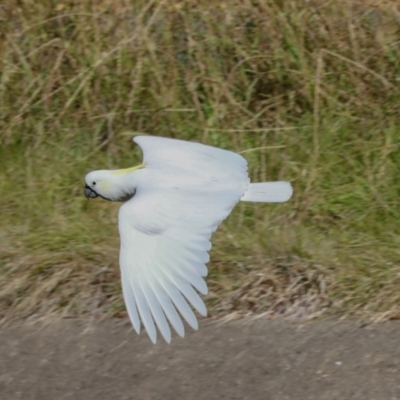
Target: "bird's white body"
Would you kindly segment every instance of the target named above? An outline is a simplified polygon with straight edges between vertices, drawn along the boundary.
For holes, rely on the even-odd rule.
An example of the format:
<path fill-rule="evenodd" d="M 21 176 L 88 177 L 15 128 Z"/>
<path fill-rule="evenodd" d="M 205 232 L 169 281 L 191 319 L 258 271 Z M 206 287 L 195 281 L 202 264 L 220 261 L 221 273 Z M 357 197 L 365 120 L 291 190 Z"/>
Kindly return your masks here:
<path fill-rule="evenodd" d="M 246 160 L 238 154 L 201 144 L 172 139 L 146 136 L 141 136 L 133 139 L 142 149 L 144 156 L 143 164 L 137 169 L 92 172 L 87 175 L 85 193 L 90 197 L 100 196 L 109 200 L 127 200 L 120 208 L 118 220 L 121 241 L 120 264 L 123 293 L 128 312 L 135 330 L 139 333 L 141 319 L 152 341 L 156 342 L 157 334 L 156 325 L 167 342 L 171 341 L 171 333 L 168 321 L 180 336 L 184 336 L 184 328 L 180 315 L 196 330 L 198 326 L 197 319 L 189 304 L 202 315 L 207 315 L 206 307 L 197 292 L 207 295 L 207 288 L 204 278 L 207 274 L 206 264 L 209 260 L 210 240 L 212 234 L 240 200 L 247 201 L 280 202 L 288 200 L 293 193 L 289 182 L 270 182 L 251 184 L 248 176 Z"/>

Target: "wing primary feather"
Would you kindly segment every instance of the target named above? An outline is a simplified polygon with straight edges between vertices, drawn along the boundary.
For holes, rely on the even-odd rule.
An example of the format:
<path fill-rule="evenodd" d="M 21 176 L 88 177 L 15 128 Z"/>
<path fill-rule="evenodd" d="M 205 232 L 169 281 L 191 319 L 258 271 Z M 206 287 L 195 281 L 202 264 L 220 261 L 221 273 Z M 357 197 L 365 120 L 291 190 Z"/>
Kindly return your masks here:
<path fill-rule="evenodd" d="M 179 315 L 170 298 L 164 287 L 162 280 L 152 271 L 151 271 L 155 280 L 157 280 L 158 287 L 154 291 L 163 310 L 167 318 L 179 336 L 184 337 L 184 326 Z"/>
<path fill-rule="evenodd" d="M 171 275 L 167 275 L 168 278 L 186 298 L 193 307 L 203 316 L 207 316 L 207 311 L 203 301 L 190 284 L 186 282 L 182 279 L 174 276 L 170 274 Z"/>
<path fill-rule="evenodd" d="M 139 279 L 131 279 L 130 280 L 135 298 L 138 311 L 144 326 L 152 342 L 155 344 L 157 340 L 157 333 L 151 312 L 149 307 L 145 296 L 139 283 Z"/>
<path fill-rule="evenodd" d="M 197 273 L 193 274 L 190 267 L 191 262 L 188 263 L 186 271 L 182 266 L 182 260 L 172 260 L 165 254 L 163 262 L 163 266 L 169 266 L 165 270 L 169 271 L 168 277 L 190 302 L 197 311 L 202 315 L 207 315 L 207 312 L 203 302 L 197 293 L 187 281 L 193 281 L 193 286 L 199 286 L 199 292 L 207 292 L 207 286 L 202 278 Z M 172 242 L 170 247 L 172 248 L 176 247 L 174 242 Z M 175 253 L 176 256 L 181 256 L 181 249 L 178 254 Z M 205 251 L 201 252 L 204 253 L 208 255 Z"/>
<path fill-rule="evenodd" d="M 189 283 L 197 290 L 202 294 L 205 295 L 208 293 L 208 289 L 206 284 L 204 280 L 201 276 L 196 273 L 195 274 L 184 265 L 182 266 L 177 266 L 175 270 L 181 278 Z"/>
<path fill-rule="evenodd" d="M 203 301 L 191 285 L 185 282 L 181 282 L 178 287 L 186 298 L 199 313 L 201 315 L 205 317 L 207 316 L 207 310 L 205 305 Z"/>
<path fill-rule="evenodd" d="M 171 273 L 175 273 L 185 281 L 189 282 L 193 286 L 202 294 L 207 294 L 208 290 L 206 283 L 202 277 L 202 273 L 207 269 L 204 264 L 187 261 L 178 259 L 174 257 L 170 257 L 169 255 L 165 255 L 163 260 L 165 271 L 171 271 Z"/>
<path fill-rule="evenodd" d="M 129 284 L 128 280 L 124 273 L 121 273 L 122 289 L 125 302 L 129 317 L 134 328 L 137 333 L 140 334 L 140 321 L 138 313 L 134 295 L 132 289 Z"/>
<path fill-rule="evenodd" d="M 153 277 L 149 275 L 147 268 L 144 272 L 143 270 L 145 276 L 141 276 L 139 280 L 142 290 L 145 296 L 152 316 L 155 322 L 166 342 L 170 344 L 171 338 L 171 332 L 169 326 L 162 309 L 156 294 L 155 293 L 153 285 Z"/>
<path fill-rule="evenodd" d="M 168 295 L 179 312 L 185 320 L 194 330 L 198 330 L 198 322 L 196 317 L 194 313 L 190 307 L 182 294 L 175 284 L 164 271 L 160 270 L 160 277 L 163 276 L 162 282 L 165 290 Z"/>

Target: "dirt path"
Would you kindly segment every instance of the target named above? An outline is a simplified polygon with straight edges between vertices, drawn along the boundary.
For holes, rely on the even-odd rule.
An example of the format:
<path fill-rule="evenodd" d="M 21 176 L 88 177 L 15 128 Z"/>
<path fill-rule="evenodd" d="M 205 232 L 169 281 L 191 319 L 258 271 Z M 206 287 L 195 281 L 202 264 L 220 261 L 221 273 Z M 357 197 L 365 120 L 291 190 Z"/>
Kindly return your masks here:
<path fill-rule="evenodd" d="M 211 322 L 202 322 L 199 332 L 190 332 L 184 340 L 174 337 L 171 346 L 161 341 L 154 347 L 144 335 L 136 336 L 128 326 L 115 321 L 105 321 L 89 328 L 82 322 L 67 320 L 43 327 L 35 326 L 14 327 L 0 332 L 0 398 L 5 400 L 22 399 L 52 400 L 56 399 L 113 400 L 127 399 L 200 400 L 238 399 L 242 400 L 275 399 L 317 400 L 346 399 L 400 399 L 400 323 L 396 322 L 364 327 L 354 323 L 319 322 L 303 325 L 297 323 L 262 321 L 246 323 L 233 322 L 222 325 Z"/>

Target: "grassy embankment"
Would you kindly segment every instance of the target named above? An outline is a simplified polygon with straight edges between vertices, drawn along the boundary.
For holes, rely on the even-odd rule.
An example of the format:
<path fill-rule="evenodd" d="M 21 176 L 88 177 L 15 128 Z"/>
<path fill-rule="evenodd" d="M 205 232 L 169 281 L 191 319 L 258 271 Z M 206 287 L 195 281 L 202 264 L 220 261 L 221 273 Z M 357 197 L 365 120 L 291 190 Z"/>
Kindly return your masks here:
<path fill-rule="evenodd" d="M 214 236 L 209 278 L 210 294 L 207 299 L 212 314 L 250 311 L 295 314 L 327 312 L 397 318 L 400 314 L 400 230 L 399 226 L 400 164 L 400 58 L 398 12 L 381 7 L 348 5 L 353 2 L 285 2 L 261 1 L 254 3 L 243 1 L 222 2 L 213 8 L 193 2 L 132 2 L 120 1 L 69 4 L 68 0 L 52 6 L 32 1 L 1 7 L 0 68 L 0 296 L 1 318 L 38 316 L 53 312 L 69 315 L 98 312 L 124 313 L 119 281 L 116 215 L 119 205 L 101 201 L 87 201 L 82 195 L 83 175 L 91 169 L 127 167 L 139 162 L 140 152 L 131 142 L 128 131 L 195 140 L 244 153 L 254 181 L 285 179 L 293 181 L 295 197 L 285 205 L 240 204 Z"/>

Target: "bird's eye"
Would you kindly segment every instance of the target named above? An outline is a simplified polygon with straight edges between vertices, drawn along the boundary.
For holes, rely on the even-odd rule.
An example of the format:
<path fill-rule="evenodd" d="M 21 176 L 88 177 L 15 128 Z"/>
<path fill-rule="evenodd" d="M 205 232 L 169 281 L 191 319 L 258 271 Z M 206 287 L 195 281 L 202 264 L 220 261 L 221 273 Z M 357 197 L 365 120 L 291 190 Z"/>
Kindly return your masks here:
<path fill-rule="evenodd" d="M 94 180 L 92 183 L 93 186 L 96 186 L 96 182 Z"/>

